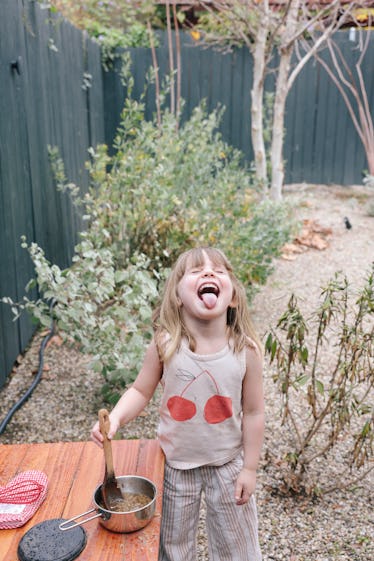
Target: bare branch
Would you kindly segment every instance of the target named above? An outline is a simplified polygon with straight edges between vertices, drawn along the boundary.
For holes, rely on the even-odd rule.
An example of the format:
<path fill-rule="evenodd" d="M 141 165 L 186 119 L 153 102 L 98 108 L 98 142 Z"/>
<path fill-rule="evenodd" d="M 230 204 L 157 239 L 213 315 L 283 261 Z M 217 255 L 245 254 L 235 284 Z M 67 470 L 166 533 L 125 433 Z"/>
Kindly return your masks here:
<path fill-rule="evenodd" d="M 181 61 L 181 53 L 180 38 L 176 7 L 173 3 L 173 15 L 175 32 L 176 50 L 177 79 L 176 102 L 176 114 L 177 118 L 176 122 L 178 127 L 180 113 L 181 97 L 181 74 L 182 70 Z"/>
<path fill-rule="evenodd" d="M 337 490 L 343 490 L 353 486 L 360 481 L 361 481 L 369 475 L 374 468 L 374 466 L 370 466 L 365 472 L 350 480 L 345 477 L 343 477 L 344 473 L 340 477 L 335 479 L 336 483 L 330 487 L 324 488 L 323 493 L 325 495 L 329 493 L 333 492 Z"/>
<path fill-rule="evenodd" d="M 156 103 L 157 121 L 159 130 L 161 126 L 161 118 L 160 95 L 159 69 L 157 59 L 155 47 L 154 42 L 152 26 L 149 20 L 147 23 L 147 28 L 149 36 L 152 58 L 152 62 L 154 70 L 155 77 Z"/>
<path fill-rule="evenodd" d="M 174 61 L 173 46 L 171 26 L 170 6 L 170 2 L 166 2 L 166 13 L 167 25 L 168 45 L 169 59 L 170 81 L 170 110 L 173 115 L 175 112 L 175 100 L 174 77 Z"/>
<path fill-rule="evenodd" d="M 326 71 L 337 87 L 341 95 L 348 110 L 355 128 L 365 149 L 368 159 L 370 153 L 373 149 L 374 138 L 373 129 L 373 123 L 367 98 L 366 90 L 360 66 L 356 65 L 356 70 L 359 81 L 359 86 L 356 85 L 353 75 L 346 62 L 340 49 L 330 40 L 328 45 L 336 75 L 324 60 L 316 54 L 315 56 Z M 344 88 L 345 87 L 350 91 L 357 104 L 358 118 L 351 101 Z M 351 80 L 347 79 L 343 73 L 341 65 L 345 68 Z M 362 62 L 362 56 L 358 59 Z M 360 91 L 363 98 L 360 97 Z"/>

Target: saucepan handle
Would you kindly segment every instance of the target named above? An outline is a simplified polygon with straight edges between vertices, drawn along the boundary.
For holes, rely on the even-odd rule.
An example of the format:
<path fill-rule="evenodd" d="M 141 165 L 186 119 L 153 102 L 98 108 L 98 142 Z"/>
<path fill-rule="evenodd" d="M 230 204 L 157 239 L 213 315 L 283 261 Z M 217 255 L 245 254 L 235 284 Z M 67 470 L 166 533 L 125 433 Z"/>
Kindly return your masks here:
<path fill-rule="evenodd" d="M 83 513 L 71 518 L 70 519 L 63 522 L 59 525 L 59 529 L 63 531 L 66 531 L 81 525 L 87 522 L 99 517 L 103 517 L 105 520 L 105 514 L 101 512 L 99 512 L 96 514 L 90 517 L 85 519 L 78 522 L 76 522 L 76 520 L 93 512 L 96 512 L 95 508 L 93 508 Z"/>

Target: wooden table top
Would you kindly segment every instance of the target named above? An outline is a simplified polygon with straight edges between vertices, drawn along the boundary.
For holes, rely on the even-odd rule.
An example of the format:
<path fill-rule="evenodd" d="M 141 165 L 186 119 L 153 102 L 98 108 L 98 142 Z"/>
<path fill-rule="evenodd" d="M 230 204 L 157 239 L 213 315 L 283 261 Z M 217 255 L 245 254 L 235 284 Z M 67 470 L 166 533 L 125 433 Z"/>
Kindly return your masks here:
<path fill-rule="evenodd" d="M 33 526 L 43 521 L 58 518 L 68 519 L 94 508 L 93 497 L 96 487 L 102 483 L 104 478 L 104 453 L 92 442 L 61 442 L 8 445 L 0 445 L 0 486 L 6 485 L 18 473 L 29 470 L 42 470 L 48 477 L 48 493 L 45 500 L 31 519 L 22 527 L 10 530 L 0 529 L 0 560 L 5 561 L 17 561 L 17 547 L 22 536 Z M 157 489 L 157 500 L 155 516 L 149 524 L 137 532 L 124 534 L 113 533 L 101 526 L 97 519 L 87 522 L 83 526 L 87 533 L 87 544 L 77 559 L 81 561 L 152 561 L 157 561 L 158 554 L 162 501 L 164 457 L 157 440 L 120 440 L 112 442 L 113 450 L 114 469 L 116 475 L 141 475 L 153 481 Z"/>

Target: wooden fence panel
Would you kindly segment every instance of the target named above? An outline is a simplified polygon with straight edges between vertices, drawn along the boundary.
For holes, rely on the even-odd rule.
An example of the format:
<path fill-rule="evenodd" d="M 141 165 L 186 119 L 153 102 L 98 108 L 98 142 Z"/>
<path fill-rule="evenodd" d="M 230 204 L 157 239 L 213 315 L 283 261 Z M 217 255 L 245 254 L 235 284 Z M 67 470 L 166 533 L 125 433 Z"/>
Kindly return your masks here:
<path fill-rule="evenodd" d="M 47 10 L 41 10 L 38 3 L 27 0 L 4 0 L 0 5 L 0 206 L 0 297 L 8 296 L 17 301 L 22 300 L 26 284 L 33 276 L 33 267 L 27 251 L 21 248 L 20 237 L 25 234 L 29 242 L 36 241 L 44 250 L 48 259 L 64 268 L 70 264 L 77 233 L 81 228 L 81 222 L 67 194 L 60 193 L 56 189 L 50 168 L 48 145 L 57 146 L 64 161 L 67 177 L 85 189 L 88 183 L 84 163 L 88 158 L 87 148 L 93 143 L 104 142 L 103 94 L 100 49 L 86 38 L 82 38 L 82 33 Z M 25 349 L 34 329 L 29 319 L 24 315 L 18 323 L 13 322 L 9 307 L 0 303 L 0 387 L 2 386 L 18 354 Z M 11 61 L 19 61 L 18 69 L 11 70 Z M 90 74 L 89 87 L 84 90 L 86 74 Z"/>
<path fill-rule="evenodd" d="M 340 174 L 346 184 L 355 182 L 360 183 L 363 171 L 366 166 L 365 159 L 360 141 L 344 102 L 336 87 L 334 87 L 337 97 L 335 108 L 335 117 L 337 125 L 336 140 L 336 149 L 333 172 L 333 177 L 338 177 Z M 345 41 L 339 41 L 339 46 L 347 61 L 351 61 L 352 66 L 358 55 L 356 54 L 353 60 L 351 56 L 352 49 L 357 50 L 357 44 L 347 40 L 349 35 L 345 34 Z M 367 59 L 372 58 L 369 51 Z M 329 77 L 329 87 L 331 87 L 331 80 Z M 371 73 L 374 67 L 372 62 Z"/>
<path fill-rule="evenodd" d="M 85 87 L 86 103 L 86 108 L 88 123 L 88 138 L 89 146 L 94 147 L 105 141 L 104 112 L 103 85 L 103 80 L 101 62 L 101 53 L 100 46 L 92 41 L 86 36 L 85 39 L 86 65 L 86 78 L 88 81 Z"/>
<path fill-rule="evenodd" d="M 8 83 L 0 98 L 0 136 L 1 140 L 0 161 L 2 196 L 1 201 L 2 208 L 0 229 L 1 233 L 0 245 L 2 278 L 0 282 L 0 294 L 10 296 L 15 300 L 20 300 L 24 292 L 24 279 L 32 276 L 31 262 L 20 245 L 21 235 L 26 235 L 29 239 L 33 238 L 32 216 L 29 210 L 31 206 L 31 193 L 28 187 L 28 179 L 30 174 L 24 92 L 25 76 L 25 58 L 26 50 L 23 38 L 22 24 L 18 18 L 18 12 L 22 7 L 21 1 L 5 0 L 2 5 L 2 9 L 7 9 L 8 18 L 0 17 L 0 83 Z M 2 332 L 0 338 L 0 344 L 5 345 L 0 355 L 3 365 L 5 360 L 10 367 L 9 360 L 13 362 L 22 347 L 25 347 L 32 331 L 29 322 L 20 322 L 16 324 L 9 320 L 8 309 L 0 325 Z M 3 382 L 5 373 L 2 369 L 1 379 Z M 14 31 L 9 34 L 9 25 Z"/>
<path fill-rule="evenodd" d="M 62 233 L 56 232 L 56 228 L 60 221 L 59 213 L 60 205 L 60 197 L 55 188 L 50 168 L 48 153 L 48 144 L 55 144 L 54 137 L 56 126 L 52 117 L 53 105 L 56 100 L 55 88 L 49 69 L 54 66 L 57 55 L 53 49 L 54 45 L 53 40 L 50 35 L 50 25 L 48 21 L 48 12 L 41 10 L 35 10 L 29 2 L 25 6 L 25 16 L 27 23 L 24 28 L 27 47 L 27 83 L 25 87 L 27 98 L 27 125 L 30 142 L 29 152 L 30 156 L 30 188 L 33 198 L 33 210 L 35 226 L 35 240 L 44 250 L 48 259 L 53 256 L 57 263 L 62 263 L 61 253 L 63 245 Z"/>
<path fill-rule="evenodd" d="M 313 172 L 310 160 L 310 156 L 313 152 L 315 141 L 315 120 L 318 103 L 316 98 L 317 94 L 316 90 L 317 82 L 317 67 L 311 62 L 303 80 L 297 80 L 291 90 L 287 102 L 286 111 L 285 142 L 285 169 L 289 180 L 297 182 L 299 177 L 305 177 L 305 171 L 309 169 Z M 292 170 L 292 180 L 287 170 Z M 306 107 L 306 100 L 309 100 L 307 108 Z"/>
<path fill-rule="evenodd" d="M 50 64 L 49 68 L 51 88 L 50 87 L 52 121 L 54 125 L 53 135 L 49 144 L 58 147 L 62 159 L 66 168 L 68 179 L 84 187 L 87 183 L 84 170 L 83 163 L 87 158 L 88 136 L 88 123 L 86 109 L 86 95 L 82 87 L 84 70 L 84 57 L 81 33 L 70 25 L 61 25 L 53 19 L 50 25 L 50 35 L 57 50 L 50 49 Z M 70 264 L 76 239 L 76 231 L 79 224 L 76 212 L 67 193 L 63 194 L 58 193 L 59 201 L 58 231 L 54 237 L 55 245 L 53 255 L 59 252 L 59 264 L 65 267 Z"/>

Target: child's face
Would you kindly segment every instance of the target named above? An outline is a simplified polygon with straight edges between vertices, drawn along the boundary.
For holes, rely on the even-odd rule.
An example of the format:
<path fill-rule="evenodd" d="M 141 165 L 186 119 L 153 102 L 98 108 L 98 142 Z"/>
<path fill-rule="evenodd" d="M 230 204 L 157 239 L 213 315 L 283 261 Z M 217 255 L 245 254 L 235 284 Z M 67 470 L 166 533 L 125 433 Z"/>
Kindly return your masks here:
<path fill-rule="evenodd" d="M 208 256 L 204 251 L 204 258 L 201 265 L 196 266 L 192 263 L 188 263 L 185 272 L 178 285 L 177 293 L 183 309 L 183 313 L 197 318 L 208 319 L 214 318 L 220 315 L 226 317 L 227 308 L 233 304 L 233 284 L 229 273 L 224 265 L 213 263 Z"/>

